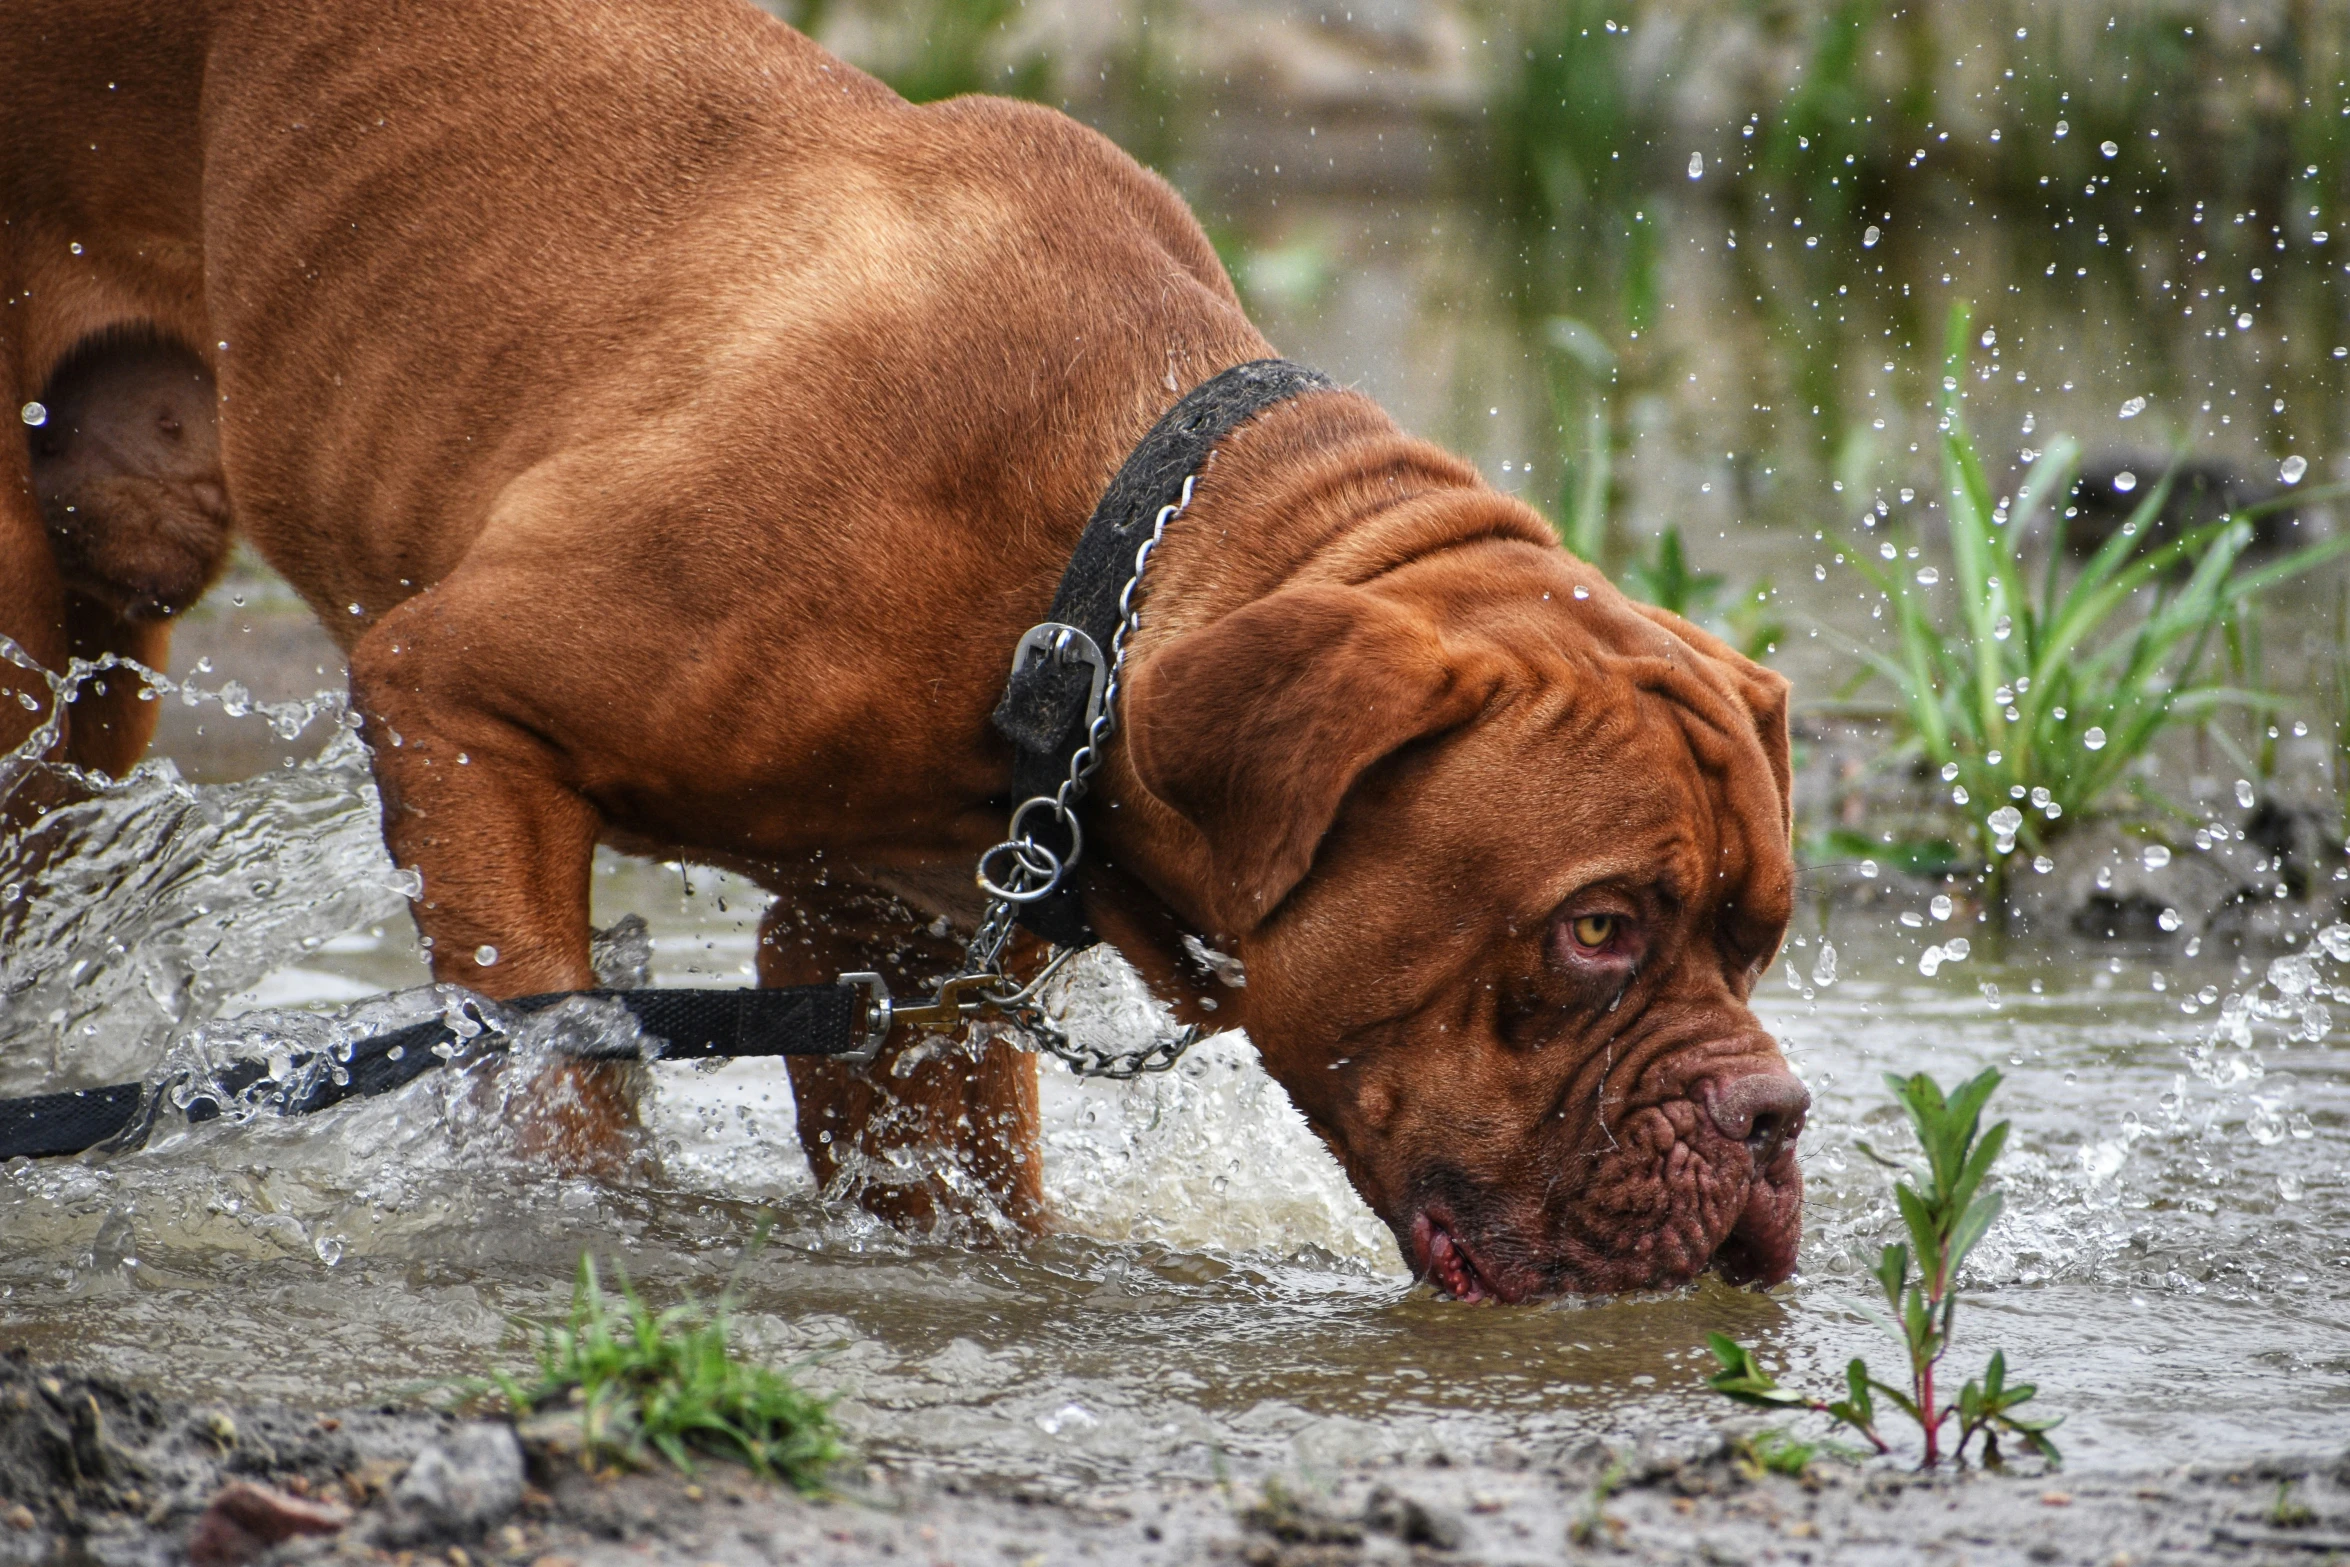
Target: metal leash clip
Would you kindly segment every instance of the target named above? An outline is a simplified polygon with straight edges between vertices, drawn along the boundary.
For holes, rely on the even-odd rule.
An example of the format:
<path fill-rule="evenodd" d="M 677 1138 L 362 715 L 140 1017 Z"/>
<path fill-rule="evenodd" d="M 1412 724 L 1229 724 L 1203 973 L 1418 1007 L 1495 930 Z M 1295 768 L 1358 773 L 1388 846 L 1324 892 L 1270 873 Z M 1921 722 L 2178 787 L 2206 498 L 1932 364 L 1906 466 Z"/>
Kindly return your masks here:
<path fill-rule="evenodd" d="M 871 1063 L 896 1026 L 948 1027 L 995 1016 L 1036 1032 L 1059 1034 L 1035 1001 L 1041 990 L 1076 954 L 1075 948 L 1058 952 L 1033 979 L 1022 986 L 1000 971 L 958 974 L 943 981 L 936 997 L 902 1004 L 894 998 L 883 975 L 869 970 L 841 974 L 837 982 L 858 992 L 863 1003 L 858 1012 L 852 1050 L 833 1058 L 855 1067 Z"/>

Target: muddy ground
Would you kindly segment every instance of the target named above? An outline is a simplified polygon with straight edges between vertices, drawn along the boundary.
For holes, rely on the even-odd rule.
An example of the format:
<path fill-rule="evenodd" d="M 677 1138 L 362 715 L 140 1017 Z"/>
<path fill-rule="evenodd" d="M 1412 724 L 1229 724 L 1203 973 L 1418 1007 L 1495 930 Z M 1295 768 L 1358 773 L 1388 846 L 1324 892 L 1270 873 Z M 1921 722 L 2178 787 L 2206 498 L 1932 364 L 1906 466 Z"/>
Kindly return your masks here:
<path fill-rule="evenodd" d="M 1276 1482 L 1180 1483 L 1050 1494 L 983 1484 L 915 1480 L 881 1466 L 844 1465 L 835 1494 L 812 1500 L 716 1462 L 694 1475 L 588 1473 L 560 1419 L 524 1428 L 401 1407 L 316 1413 L 275 1406 L 186 1405 L 17 1356 L 0 1361 L 0 1567 L 382 1562 L 402 1567 L 600 1567 L 604 1564 L 904 1563 L 1039 1567 L 1065 1562 L 1332 1567 L 1362 1562 L 1509 1563 L 1602 1559 L 1630 1563 L 2083 1563 L 2111 1567 L 2178 1562 L 2321 1562 L 2350 1558 L 2350 1456 L 2328 1455 L 2134 1475 L 1973 1473 L 1925 1479 L 1898 1470 L 1820 1462 L 1801 1479 L 1758 1473 L 1724 1442 L 1692 1455 L 1590 1450 L 1554 1461 L 1368 1467 L 1289 1489 Z"/>

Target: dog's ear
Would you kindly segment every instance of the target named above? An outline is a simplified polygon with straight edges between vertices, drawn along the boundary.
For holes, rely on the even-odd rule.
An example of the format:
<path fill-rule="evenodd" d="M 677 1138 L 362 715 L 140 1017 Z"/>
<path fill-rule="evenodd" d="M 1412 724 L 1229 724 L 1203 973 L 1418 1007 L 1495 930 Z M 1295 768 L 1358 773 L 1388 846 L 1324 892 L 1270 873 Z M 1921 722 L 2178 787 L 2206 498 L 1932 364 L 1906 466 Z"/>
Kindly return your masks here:
<path fill-rule="evenodd" d="M 1137 671 L 1123 700 L 1128 752 L 1140 783 L 1203 833 L 1211 859 L 1210 907 L 1223 935 L 1242 936 L 1260 924 L 1304 877 L 1348 790 L 1366 769 L 1401 746 L 1468 721 L 1483 705 L 1492 684 L 1455 665 L 1432 623 L 1384 597 L 1355 588 L 1315 586 L 1283 590 L 1174 641 Z"/>

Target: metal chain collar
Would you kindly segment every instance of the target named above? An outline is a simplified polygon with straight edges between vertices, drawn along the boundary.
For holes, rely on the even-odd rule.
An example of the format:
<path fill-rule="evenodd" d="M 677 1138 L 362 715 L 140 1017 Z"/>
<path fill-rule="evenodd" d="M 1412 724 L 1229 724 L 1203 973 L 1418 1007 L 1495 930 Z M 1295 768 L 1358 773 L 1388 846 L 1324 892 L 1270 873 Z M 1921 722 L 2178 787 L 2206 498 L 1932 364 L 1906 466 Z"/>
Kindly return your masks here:
<path fill-rule="evenodd" d="M 959 973 L 943 982 L 935 1001 L 896 1006 L 878 973 L 843 974 L 840 981 L 866 991 L 868 1002 L 860 1051 L 842 1059 L 869 1062 L 896 1024 L 947 1025 L 992 1015 L 1011 1021 L 1080 1076 L 1124 1080 L 1170 1069 L 1203 1034 L 1197 1025 L 1184 1026 L 1131 1050 L 1104 1050 L 1079 1043 L 1045 1012 L 1037 997 L 1076 954 L 1076 948 L 1057 951 L 1036 978 L 1022 985 L 1001 966 L 1021 908 L 1058 890 L 1082 857 L 1084 839 L 1077 810 L 1116 730 L 1116 704 L 1130 640 L 1142 622 L 1137 596 L 1145 570 L 1168 526 L 1186 512 L 1199 474 L 1186 476 L 1178 500 L 1160 508 L 1150 531 L 1136 549 L 1133 569 L 1118 598 L 1120 619 L 1106 657 L 1083 630 L 1050 621 L 1023 636 L 1014 663 L 1036 654 L 1091 667 L 1093 679 L 1083 742 L 1071 755 L 1067 776 L 1052 793 L 1020 801 L 1011 814 L 1007 838 L 980 855 L 976 876 L 989 901 Z M 1069 848 L 1063 855 L 1037 839 L 1032 824 L 1040 812 L 1067 832 Z"/>

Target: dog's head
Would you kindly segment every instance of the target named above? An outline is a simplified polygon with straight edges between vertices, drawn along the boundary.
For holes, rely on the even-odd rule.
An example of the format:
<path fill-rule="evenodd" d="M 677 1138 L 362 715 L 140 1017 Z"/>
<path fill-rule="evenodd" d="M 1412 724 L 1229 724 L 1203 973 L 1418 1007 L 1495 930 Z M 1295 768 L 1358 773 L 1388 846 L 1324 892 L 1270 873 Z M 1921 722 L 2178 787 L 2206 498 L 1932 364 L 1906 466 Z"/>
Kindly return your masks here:
<path fill-rule="evenodd" d="M 1747 1005 L 1753 985 L 1780 946 L 1793 900 L 1785 681 L 1672 616 L 1635 607 L 1569 556 L 1514 541 L 1450 550 L 1361 586 L 1295 586 L 1170 641 L 1137 671 L 1126 704 L 1129 754 L 1138 781 L 1195 829 L 1201 919 L 1245 958 L 1247 1028 L 1267 1063 L 1426 1279 L 1460 1299 L 1507 1299 L 1677 1284 L 1713 1264 L 1735 1281 L 1778 1281 L 1793 1271 L 1802 1199 L 1794 1148 L 1809 1098 Z"/>

